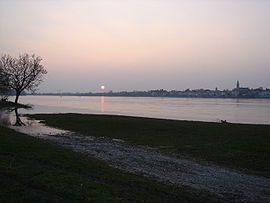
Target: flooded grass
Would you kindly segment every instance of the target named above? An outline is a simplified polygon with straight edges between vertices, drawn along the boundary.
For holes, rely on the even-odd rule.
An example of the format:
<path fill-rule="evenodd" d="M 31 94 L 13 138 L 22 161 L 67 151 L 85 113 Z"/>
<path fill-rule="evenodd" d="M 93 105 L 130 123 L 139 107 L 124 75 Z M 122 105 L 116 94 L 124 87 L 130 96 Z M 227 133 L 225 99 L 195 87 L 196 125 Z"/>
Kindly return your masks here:
<path fill-rule="evenodd" d="M 270 153 L 270 125 L 228 124 L 202 122 L 153 119 L 123 116 L 101 115 L 69 114 L 39 114 L 30 116 L 37 119 L 45 120 L 48 125 L 64 129 L 82 133 L 83 135 L 87 135 L 99 137 L 109 137 L 115 139 L 120 139 L 132 144 L 141 145 L 158 148 L 163 151 L 200 159 L 208 161 L 223 166 L 235 168 L 245 172 L 257 174 L 270 177 L 270 163 L 269 159 Z"/>
<path fill-rule="evenodd" d="M 110 167 L 105 163 L 96 159 L 88 157 L 80 153 L 76 153 L 68 149 L 19 133 L 7 128 L 0 126 L 0 202 L 73 202 L 77 201 L 82 202 L 92 201 L 97 202 L 127 202 L 131 201 L 162 202 L 209 202 L 217 200 L 211 197 L 206 197 L 206 194 L 198 194 L 187 192 L 183 189 L 163 185 L 142 177 L 125 173 L 117 169 Z"/>
<path fill-rule="evenodd" d="M 20 104 L 19 103 L 17 104 L 13 102 L 9 101 L 0 101 L 0 109 L 7 108 L 18 108 L 31 109 L 32 107 L 30 105 Z"/>

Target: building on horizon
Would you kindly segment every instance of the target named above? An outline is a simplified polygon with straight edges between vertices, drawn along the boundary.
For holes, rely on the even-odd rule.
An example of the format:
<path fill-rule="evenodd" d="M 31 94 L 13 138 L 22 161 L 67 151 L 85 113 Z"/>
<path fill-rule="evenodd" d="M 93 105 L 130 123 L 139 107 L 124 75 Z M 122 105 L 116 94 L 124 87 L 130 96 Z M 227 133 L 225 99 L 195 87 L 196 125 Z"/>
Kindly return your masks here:
<path fill-rule="evenodd" d="M 239 89 L 240 88 L 240 84 L 238 79 L 237 82 L 236 88 Z"/>

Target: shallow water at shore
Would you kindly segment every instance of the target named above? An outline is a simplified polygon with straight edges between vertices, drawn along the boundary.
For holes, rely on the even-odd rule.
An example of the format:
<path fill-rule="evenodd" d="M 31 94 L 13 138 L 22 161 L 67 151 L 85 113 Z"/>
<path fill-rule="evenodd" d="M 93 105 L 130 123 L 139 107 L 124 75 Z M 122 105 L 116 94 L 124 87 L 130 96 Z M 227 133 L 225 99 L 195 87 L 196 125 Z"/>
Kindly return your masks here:
<path fill-rule="evenodd" d="M 0 125 L 2 125 L 10 128 L 22 133 L 37 137 L 47 135 L 55 135 L 69 133 L 69 131 L 59 129 L 50 127 L 45 125 L 42 121 L 27 118 L 27 117 L 22 116 L 19 114 L 15 114 L 14 112 L 7 109 L 4 109 L 0 110 Z M 19 119 L 21 123 L 20 124 L 22 125 L 16 125 L 17 119 Z"/>

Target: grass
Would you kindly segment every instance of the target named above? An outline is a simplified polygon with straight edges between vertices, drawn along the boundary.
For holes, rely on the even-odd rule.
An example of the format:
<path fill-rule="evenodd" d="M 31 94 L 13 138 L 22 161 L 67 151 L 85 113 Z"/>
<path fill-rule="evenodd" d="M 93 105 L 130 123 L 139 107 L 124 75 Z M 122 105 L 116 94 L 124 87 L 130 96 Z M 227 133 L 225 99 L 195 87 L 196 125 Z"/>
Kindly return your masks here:
<path fill-rule="evenodd" d="M 0 126 L 0 202 L 93 202 L 127 202 L 131 201 L 150 202 L 203 202 L 216 201 L 211 197 L 207 197 L 205 193 L 199 195 L 194 193 L 188 192 L 184 189 L 163 185 L 142 177 L 126 173 L 110 167 L 105 163 L 96 159 L 88 157 L 82 154 L 74 152 L 70 150 L 14 131 Z"/>
<path fill-rule="evenodd" d="M 0 101 L 0 109 L 5 108 L 24 108 L 28 109 L 32 107 L 27 105 L 17 103 L 17 104 L 13 102 L 9 101 Z"/>
<path fill-rule="evenodd" d="M 270 125 L 228 124 L 203 122 L 183 121 L 143 118 L 122 116 L 102 115 L 68 114 L 41 114 L 39 115 L 30 115 L 34 118 L 44 120 L 48 125 L 81 133 L 87 136 L 88 135 L 99 137 L 106 137 L 122 139 L 132 144 L 156 147 L 166 152 L 197 158 L 203 160 L 209 161 L 218 165 L 230 167 L 242 170 L 249 173 L 253 173 L 269 177 L 270 175 Z"/>

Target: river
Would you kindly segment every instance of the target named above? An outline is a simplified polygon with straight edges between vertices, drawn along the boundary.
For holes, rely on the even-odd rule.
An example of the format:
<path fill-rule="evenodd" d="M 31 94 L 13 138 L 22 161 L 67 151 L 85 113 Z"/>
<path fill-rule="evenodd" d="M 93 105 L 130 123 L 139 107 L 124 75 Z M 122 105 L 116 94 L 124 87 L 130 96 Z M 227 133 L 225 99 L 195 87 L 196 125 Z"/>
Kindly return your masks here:
<path fill-rule="evenodd" d="M 20 103 L 35 105 L 32 111 L 21 110 L 21 113 L 76 113 L 99 114 L 105 114 L 126 115 L 146 117 L 182 120 L 188 120 L 203 121 L 218 122 L 221 120 L 226 120 L 227 122 L 238 123 L 270 124 L 270 99 L 232 99 L 210 98 L 171 98 L 149 97 L 113 97 L 79 96 L 20 96 Z"/>
<path fill-rule="evenodd" d="M 227 99 L 205 98 L 171 98 L 149 97 L 101 97 L 79 96 L 21 96 L 20 101 L 21 103 L 34 105 L 33 110 L 29 111 L 22 110 L 21 113 L 77 113 L 100 114 L 105 114 L 126 115 L 147 117 L 156 118 L 161 118 L 181 120 L 188 120 L 203 121 L 218 122 L 221 120 L 226 120 L 233 123 L 245 123 L 270 124 L 270 99 Z"/>

